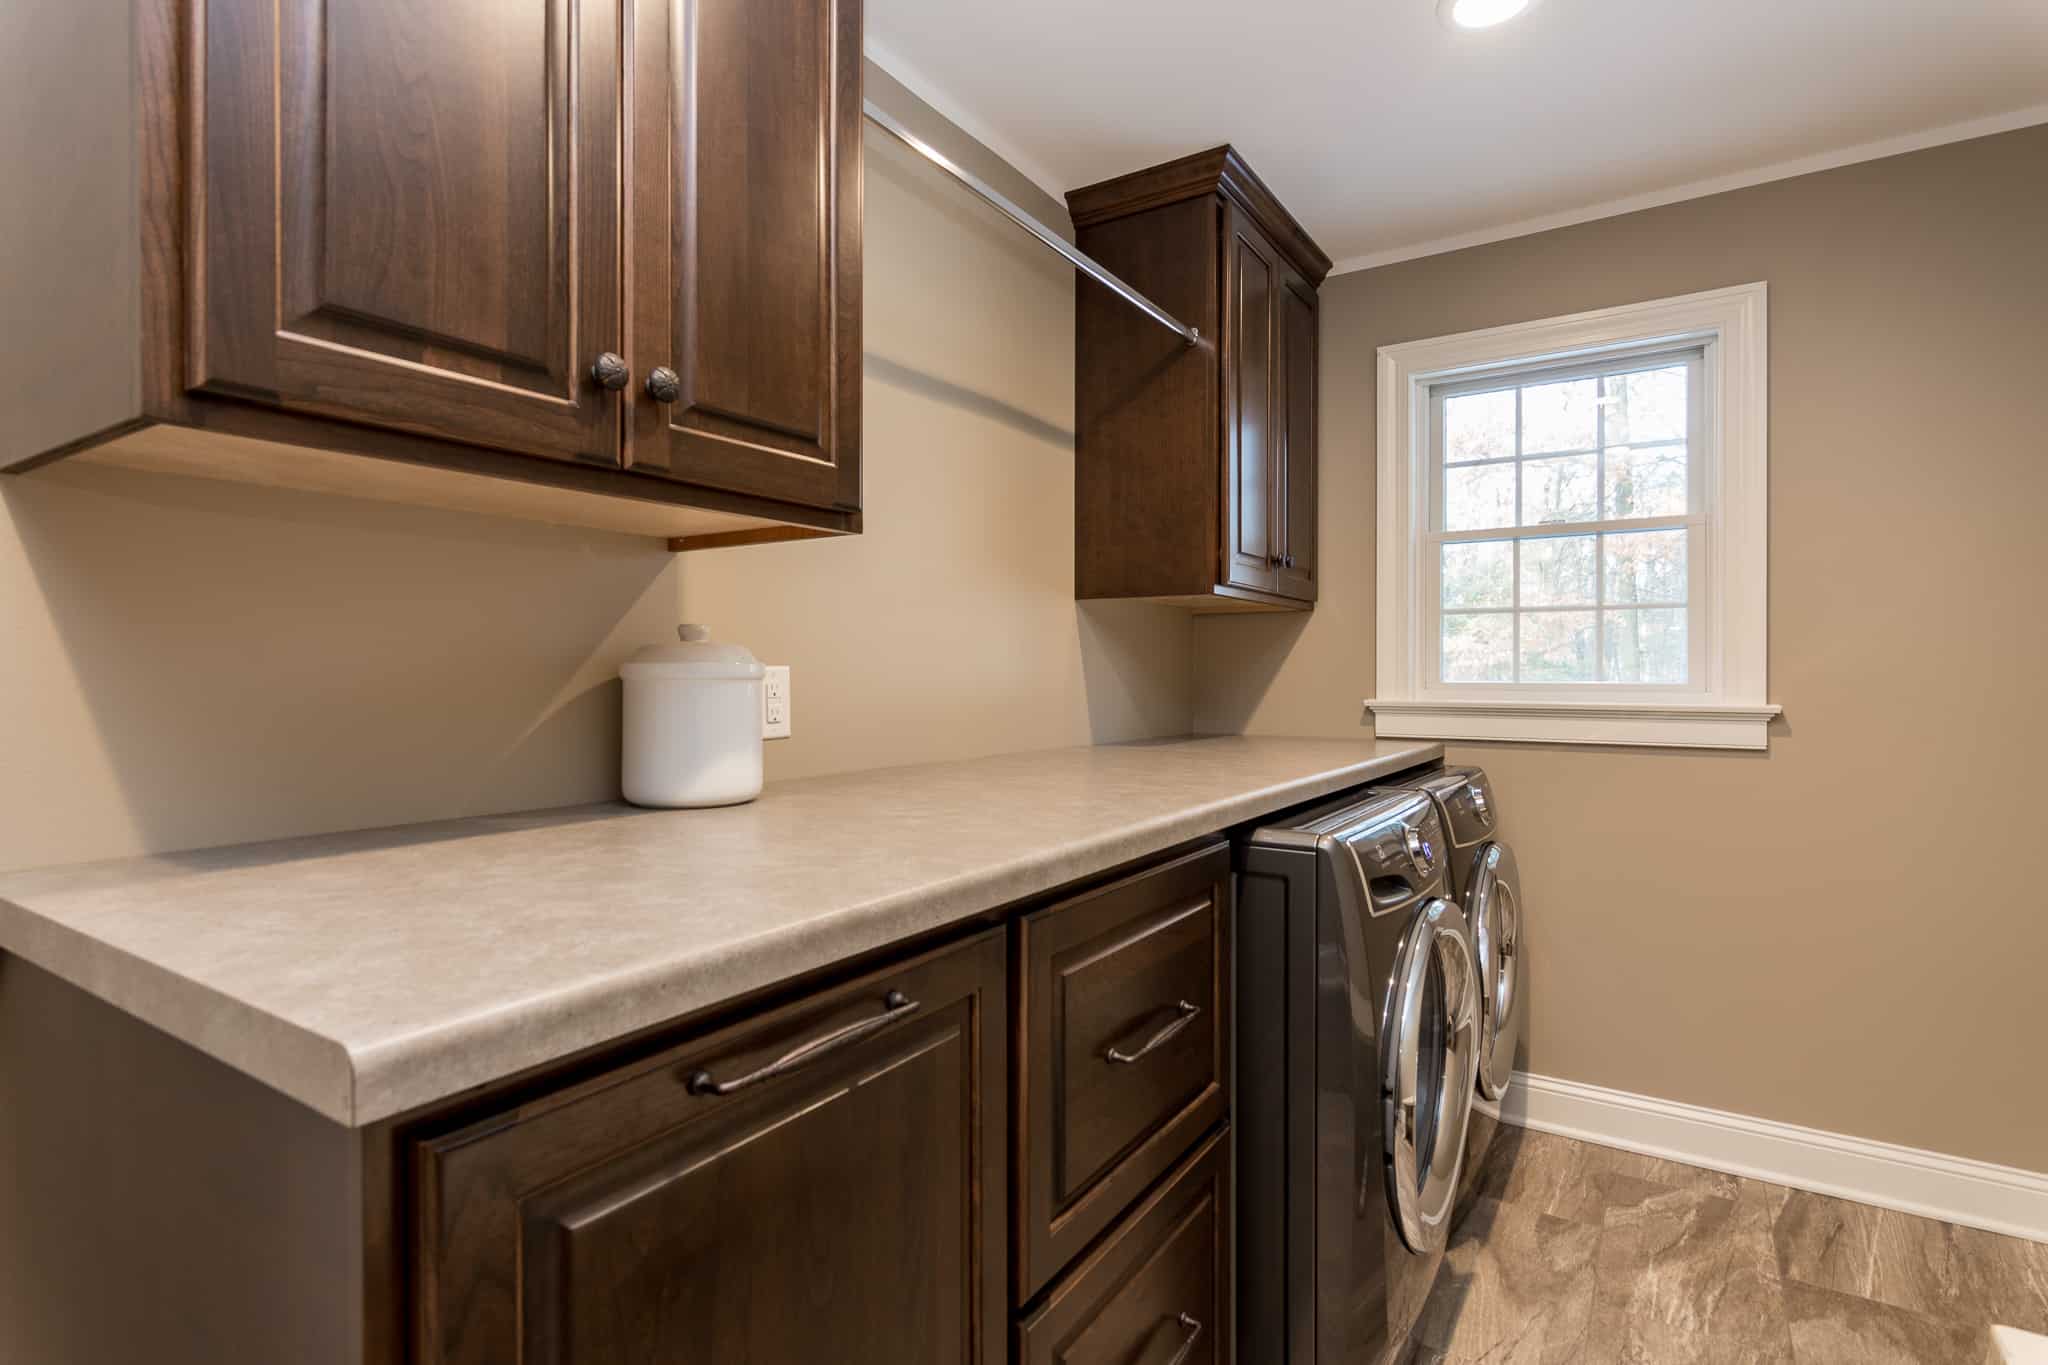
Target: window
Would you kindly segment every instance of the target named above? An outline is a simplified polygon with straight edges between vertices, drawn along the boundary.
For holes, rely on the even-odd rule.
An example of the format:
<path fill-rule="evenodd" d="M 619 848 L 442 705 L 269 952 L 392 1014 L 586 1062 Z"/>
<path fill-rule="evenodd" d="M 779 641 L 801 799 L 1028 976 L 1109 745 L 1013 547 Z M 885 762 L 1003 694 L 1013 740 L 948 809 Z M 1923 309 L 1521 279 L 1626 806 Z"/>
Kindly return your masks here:
<path fill-rule="evenodd" d="M 1764 288 L 1760 285 L 1382 349 L 1380 360 L 1380 683 L 1371 705 L 1381 735 L 1764 748 L 1773 707 L 1764 704 Z"/>
<path fill-rule="evenodd" d="M 1435 590 L 1425 594 L 1439 605 L 1433 680 L 1448 685 L 1507 683 L 1616 683 L 1684 688 L 1699 672 L 1691 651 L 1703 633 L 1695 616 L 1702 595 L 1690 586 L 1691 546 L 1702 523 L 1689 452 L 1699 442 L 1698 399 L 1703 351 L 1697 349 L 1431 387 L 1432 509 L 1424 563 L 1437 571 Z"/>

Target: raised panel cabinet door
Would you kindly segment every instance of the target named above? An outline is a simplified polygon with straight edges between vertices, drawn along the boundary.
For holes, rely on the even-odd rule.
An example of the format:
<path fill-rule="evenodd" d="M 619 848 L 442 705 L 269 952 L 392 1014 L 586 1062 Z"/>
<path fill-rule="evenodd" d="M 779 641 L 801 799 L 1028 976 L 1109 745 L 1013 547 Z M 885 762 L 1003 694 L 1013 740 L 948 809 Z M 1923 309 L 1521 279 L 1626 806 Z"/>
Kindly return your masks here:
<path fill-rule="evenodd" d="M 1018 1083 L 1017 1289 L 1019 1300 L 1030 1299 L 1227 1113 L 1231 1037 L 1229 846 L 1219 843 L 1026 916 L 1019 922 Z"/>
<path fill-rule="evenodd" d="M 1277 588 L 1278 558 L 1274 543 L 1275 515 L 1276 384 L 1277 346 L 1275 322 L 1281 270 L 1276 252 L 1234 206 L 1228 211 L 1225 274 L 1224 548 L 1223 582 L 1233 586 L 1270 591 Z"/>
<path fill-rule="evenodd" d="M 1278 336 L 1280 345 L 1279 381 L 1279 457 L 1276 463 L 1278 540 L 1277 590 L 1284 595 L 1312 603 L 1317 596 L 1318 468 L 1317 395 L 1318 337 L 1317 295 L 1301 277 L 1287 270 L 1279 296 Z"/>
<path fill-rule="evenodd" d="M 630 179 L 629 295 L 636 346 L 627 457 L 630 467 L 706 486 L 821 507 L 858 508 L 861 381 L 862 0 L 634 0 L 633 150 Z"/>
<path fill-rule="evenodd" d="M 189 386 L 276 406 L 530 454 L 616 465 L 621 447 L 621 405 L 592 373 L 599 355 L 624 351 L 619 258 L 620 0 L 193 0 L 195 120 L 191 191 Z"/>
<path fill-rule="evenodd" d="M 1228 1365 L 1233 1361 L 1234 1297 L 1229 1131 L 1214 1132 L 1100 1241 L 1017 1327 L 1017 1365 Z"/>
<path fill-rule="evenodd" d="M 1004 1242 L 1006 954 L 1000 929 L 732 1027 L 629 1068 L 415 1147 L 418 1201 L 416 1358 L 424 1365 L 689 1365 L 828 1361 L 848 1365 L 1002 1365 L 1005 1352 Z"/>

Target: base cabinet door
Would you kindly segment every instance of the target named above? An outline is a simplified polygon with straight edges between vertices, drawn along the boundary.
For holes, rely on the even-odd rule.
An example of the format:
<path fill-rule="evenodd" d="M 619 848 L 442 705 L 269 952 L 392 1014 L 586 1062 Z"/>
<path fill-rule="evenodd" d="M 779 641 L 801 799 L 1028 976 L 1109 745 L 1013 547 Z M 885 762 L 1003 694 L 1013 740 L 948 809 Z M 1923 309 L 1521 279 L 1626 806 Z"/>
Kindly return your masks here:
<path fill-rule="evenodd" d="M 426 5 L 407 0 L 192 0 L 193 66 L 188 277 L 192 310 L 187 386 L 304 413 L 535 455 L 616 467 L 621 449 L 620 403 L 592 371 L 603 355 L 624 350 L 619 254 L 620 10 L 619 0 L 442 0 Z"/>
<path fill-rule="evenodd" d="M 1018 1326 L 1018 1365 L 1228 1365 L 1233 1360 L 1233 1273 L 1227 1128 L 1209 1137 L 1052 1291 L 1045 1302 Z"/>
<path fill-rule="evenodd" d="M 1018 1031 L 1017 1294 L 1020 1301 L 1033 1297 L 1227 1113 L 1232 1019 L 1230 972 L 1231 879 L 1228 847 L 1219 843 L 1023 917 L 1017 935 L 1019 970 Z"/>
<path fill-rule="evenodd" d="M 830 1361 L 856 1365 L 996 1365 L 1004 1359 L 1005 949 L 997 932 L 786 1007 L 567 1092 L 416 1147 L 419 1192 L 417 1360 L 435 1365 L 684 1365 Z"/>
<path fill-rule="evenodd" d="M 678 0 L 634 6 L 633 150 L 629 186 L 629 300 L 635 344 L 627 457 L 632 468 L 702 485 L 812 506 L 858 508 L 861 362 L 862 0 Z"/>

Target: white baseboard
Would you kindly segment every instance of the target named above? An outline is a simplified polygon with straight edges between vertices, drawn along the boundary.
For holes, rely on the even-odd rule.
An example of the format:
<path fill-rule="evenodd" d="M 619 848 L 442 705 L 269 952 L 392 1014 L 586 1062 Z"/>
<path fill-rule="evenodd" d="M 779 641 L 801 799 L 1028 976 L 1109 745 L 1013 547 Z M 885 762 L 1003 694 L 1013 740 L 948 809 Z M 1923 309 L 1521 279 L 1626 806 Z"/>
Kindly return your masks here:
<path fill-rule="evenodd" d="M 1776 1122 L 1571 1081 L 1517 1072 L 1497 1111 L 1502 1122 L 2039 1242 L 2048 1242 L 2048 1173 L 2040 1173 Z"/>

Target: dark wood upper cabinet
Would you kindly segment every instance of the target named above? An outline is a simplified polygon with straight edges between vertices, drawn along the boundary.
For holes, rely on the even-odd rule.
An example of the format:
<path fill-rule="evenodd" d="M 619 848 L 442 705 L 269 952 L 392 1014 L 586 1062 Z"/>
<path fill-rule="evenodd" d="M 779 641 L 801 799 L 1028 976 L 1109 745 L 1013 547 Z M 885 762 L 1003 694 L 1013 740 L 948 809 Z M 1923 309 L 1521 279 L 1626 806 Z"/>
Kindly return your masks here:
<path fill-rule="evenodd" d="M 1223 581 L 1232 586 L 1272 592 L 1277 588 L 1278 544 L 1283 529 L 1278 525 L 1276 383 L 1282 373 L 1273 323 L 1282 283 L 1275 253 L 1241 211 L 1227 210 L 1227 295 L 1224 381 L 1226 406 L 1224 419 L 1226 556 Z"/>
<path fill-rule="evenodd" d="M 617 3 L 371 0 L 332 5 L 319 0 L 212 0 L 204 5 L 192 209 L 196 256 L 191 386 L 322 415 L 550 457 L 616 463 L 621 440 L 617 403 L 589 374 L 599 352 L 623 350 L 619 264 L 619 12 Z"/>
<path fill-rule="evenodd" d="M 1004 1246 L 1006 951 L 1001 929 L 737 1025 L 614 1074 L 416 1146 L 419 1365 L 584 1365 L 831 1361 L 854 1365 L 1002 1365 L 1007 1347 Z"/>
<path fill-rule="evenodd" d="M 1318 407 L 1318 301 L 1315 287 L 1290 269 L 1284 273 L 1275 327 L 1280 356 L 1276 371 L 1279 394 L 1276 417 L 1278 433 L 1276 520 L 1279 537 L 1275 550 L 1280 561 L 1275 582 L 1281 595 L 1312 603 L 1317 596 L 1318 472 L 1317 445 Z"/>
<path fill-rule="evenodd" d="M 858 0 L 127 0 L 109 9 L 126 31 L 52 27 L 71 48 L 0 51 L 0 81 L 22 83 L 39 69 L 76 70 L 92 89 L 90 145 L 131 148 L 130 158 L 37 155 L 32 175 L 71 187 L 34 202 L 0 246 L 38 260 L 50 282 L 13 326 L 52 338 L 33 411 L 0 440 L 0 469 L 24 472 L 65 456 L 671 536 L 683 547 L 860 530 L 862 0 Z M 74 200 L 99 217 L 134 222 L 109 260 L 105 235 L 67 234 L 62 217 Z"/>
<path fill-rule="evenodd" d="M 643 381 L 633 388 L 628 456 L 633 467 L 701 484 L 825 507 L 858 507 L 860 487 L 862 40 L 860 0 L 682 0 L 677 5 L 635 4 L 634 144 L 629 249 L 636 377 L 666 370 L 659 393 Z"/>
<path fill-rule="evenodd" d="M 1222 147 L 1073 192 L 1067 197 L 1081 248 L 1203 334 L 1200 344 L 1189 346 L 1083 275 L 1077 283 L 1076 596 L 1148 598 L 1213 611 L 1305 609 L 1315 600 L 1317 291 L 1331 261 L 1230 147 Z"/>

